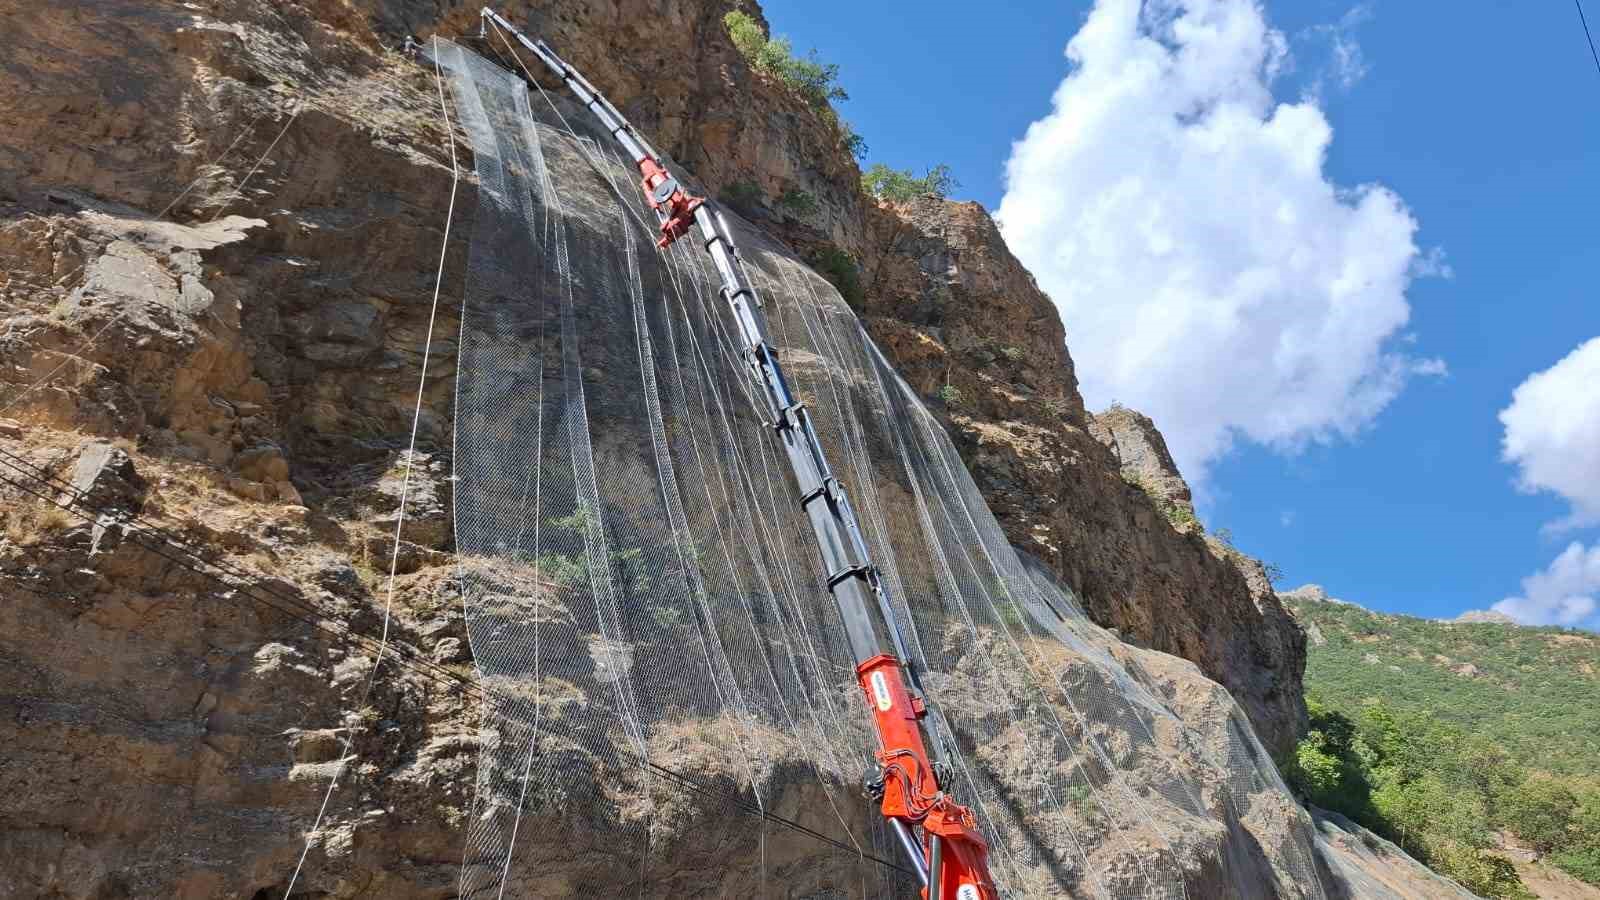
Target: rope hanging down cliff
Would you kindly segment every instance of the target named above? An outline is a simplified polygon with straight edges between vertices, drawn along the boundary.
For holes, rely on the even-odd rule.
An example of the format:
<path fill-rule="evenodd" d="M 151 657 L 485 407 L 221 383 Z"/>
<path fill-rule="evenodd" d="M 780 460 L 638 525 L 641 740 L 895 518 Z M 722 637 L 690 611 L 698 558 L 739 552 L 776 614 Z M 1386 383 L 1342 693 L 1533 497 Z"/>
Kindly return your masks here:
<path fill-rule="evenodd" d="M 364 684 L 360 699 L 352 708 L 351 717 L 366 707 L 376 683 L 388 644 L 394 606 L 395 586 L 423 403 L 446 258 L 454 217 L 460 169 L 456 159 L 454 134 L 445 99 L 442 74 L 436 63 L 435 76 L 445 137 L 450 153 L 452 180 L 437 269 L 419 374 L 419 380 L 405 460 L 391 554 L 391 563 L 387 578 L 379 646 Z M 328 785 L 312 826 L 306 835 L 303 849 L 285 889 L 284 900 L 292 896 L 294 888 L 320 829 L 333 795 L 349 762 L 358 725 L 345 730 L 339 762 Z M 274 141 L 273 147 L 299 114 L 299 106 Z M 253 168 L 244 183 L 255 173 Z"/>

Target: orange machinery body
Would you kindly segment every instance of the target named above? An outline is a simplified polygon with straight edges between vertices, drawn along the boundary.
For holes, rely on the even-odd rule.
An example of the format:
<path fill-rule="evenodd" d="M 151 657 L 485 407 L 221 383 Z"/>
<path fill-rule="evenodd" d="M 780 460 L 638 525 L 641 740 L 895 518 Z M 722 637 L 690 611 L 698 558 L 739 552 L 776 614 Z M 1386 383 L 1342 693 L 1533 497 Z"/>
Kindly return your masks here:
<path fill-rule="evenodd" d="M 987 844 L 976 829 L 976 822 L 969 808 L 956 803 L 941 789 L 925 748 L 920 721 L 926 714 L 925 702 L 909 693 L 900 663 L 889 654 L 880 654 L 857 666 L 858 680 L 874 718 L 881 748 L 876 755 L 884 781 L 881 814 L 923 828 L 924 858 L 930 861 L 928 884 L 922 895 L 928 900 L 995 900 L 998 896 L 988 875 Z"/>
<path fill-rule="evenodd" d="M 704 199 L 690 195 L 653 159 L 647 157 L 637 162 L 641 175 L 641 184 L 648 201 L 661 219 L 660 229 L 661 235 L 656 246 L 664 248 L 689 231 L 694 226 L 694 212 L 704 203 Z"/>

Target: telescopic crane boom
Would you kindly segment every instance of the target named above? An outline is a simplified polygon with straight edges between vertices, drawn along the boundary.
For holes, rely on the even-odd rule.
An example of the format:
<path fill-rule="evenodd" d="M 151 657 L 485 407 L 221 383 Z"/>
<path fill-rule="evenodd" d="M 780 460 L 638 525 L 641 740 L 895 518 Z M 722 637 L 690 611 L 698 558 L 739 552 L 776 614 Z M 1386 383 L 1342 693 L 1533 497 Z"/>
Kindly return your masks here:
<path fill-rule="evenodd" d="M 925 900 L 997 900 L 998 895 L 987 867 L 987 848 L 969 808 L 957 803 L 945 790 L 947 769 L 931 761 L 926 733 L 927 708 L 895 622 L 889 595 L 876 570 L 845 490 L 829 466 L 804 404 L 791 393 L 774 347 L 767 340 L 759 298 L 743 274 L 726 223 L 705 199 L 687 193 L 648 142 L 588 80 L 565 62 L 542 40 L 531 40 L 493 9 L 483 8 L 482 18 L 507 32 L 532 53 L 594 114 L 639 170 L 644 195 L 659 219 L 658 247 L 664 249 L 696 227 L 722 281 L 721 295 L 739 325 L 743 356 L 753 378 L 762 387 L 771 423 L 783 444 L 797 484 L 800 505 L 807 516 L 826 571 L 826 585 L 838 608 L 856 663 L 856 675 L 877 730 L 876 770 L 866 782 L 922 883 Z"/>

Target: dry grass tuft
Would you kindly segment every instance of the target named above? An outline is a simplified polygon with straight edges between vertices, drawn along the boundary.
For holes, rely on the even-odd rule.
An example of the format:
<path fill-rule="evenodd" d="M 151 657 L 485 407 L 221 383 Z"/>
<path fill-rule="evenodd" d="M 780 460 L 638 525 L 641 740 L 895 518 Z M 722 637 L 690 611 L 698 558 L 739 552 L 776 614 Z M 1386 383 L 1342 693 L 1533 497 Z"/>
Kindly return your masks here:
<path fill-rule="evenodd" d="M 3 532 L 8 541 L 21 546 L 32 546 L 42 542 L 52 535 L 64 530 L 73 523 L 73 518 L 65 509 L 44 500 L 30 500 L 6 509 L 0 509 L 0 520 L 3 524 Z"/>

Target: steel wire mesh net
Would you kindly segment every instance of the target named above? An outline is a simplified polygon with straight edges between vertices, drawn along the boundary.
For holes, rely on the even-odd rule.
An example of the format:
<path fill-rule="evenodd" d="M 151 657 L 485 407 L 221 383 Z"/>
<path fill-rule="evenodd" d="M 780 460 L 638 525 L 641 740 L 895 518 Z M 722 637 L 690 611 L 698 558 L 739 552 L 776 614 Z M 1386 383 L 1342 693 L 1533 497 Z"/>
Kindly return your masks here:
<path fill-rule="evenodd" d="M 581 114 L 530 94 L 521 78 L 459 46 L 439 42 L 455 112 L 473 152 L 478 191 L 463 304 L 455 425 L 456 529 L 462 599 L 472 651 L 487 695 L 476 796 L 467 825 L 460 897 L 761 895 L 906 897 L 916 890 L 895 843 L 860 786 L 875 746 L 851 655 L 780 446 L 762 415 L 710 262 L 691 239 L 657 252 L 634 172 Z M 848 488 L 933 713 L 954 734 L 952 791 L 974 807 L 991 846 L 991 867 L 1006 896 L 1169 897 L 1225 895 L 1319 896 L 1309 820 L 1293 804 L 1235 706 L 1220 715 L 1228 734 L 1198 735 L 1181 721 L 1165 684 L 1086 618 L 1070 592 L 1010 547 L 940 425 L 878 351 L 832 286 L 754 230 L 731 222 L 794 391 L 810 408 L 828 458 Z M 1245 848 L 1259 836 L 1275 843 L 1269 864 Z"/>

